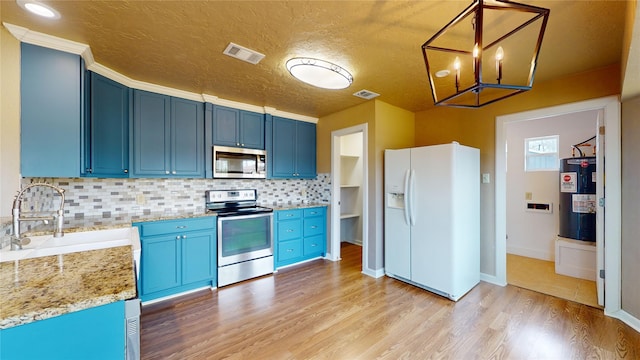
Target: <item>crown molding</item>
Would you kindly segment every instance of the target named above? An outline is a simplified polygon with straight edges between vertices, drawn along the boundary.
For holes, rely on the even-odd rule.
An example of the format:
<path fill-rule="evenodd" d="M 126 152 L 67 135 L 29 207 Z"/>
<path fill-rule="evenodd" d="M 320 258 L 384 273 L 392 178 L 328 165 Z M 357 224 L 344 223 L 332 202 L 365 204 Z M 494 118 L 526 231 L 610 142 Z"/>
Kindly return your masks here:
<path fill-rule="evenodd" d="M 271 107 L 263 107 L 220 98 L 217 96 L 206 94 L 199 94 L 159 85 L 140 81 L 130 78 L 111 69 L 95 61 L 89 45 L 65 39 L 31 30 L 27 28 L 3 22 L 3 26 L 19 41 L 31 44 L 78 55 L 82 57 L 85 63 L 87 69 L 126 86 L 130 88 L 158 93 L 182 98 L 200 102 L 208 102 L 218 105 L 232 107 L 238 109 L 260 113 L 267 113 L 272 115 L 279 116 L 302 121 L 317 123 L 318 118 L 281 111 Z"/>

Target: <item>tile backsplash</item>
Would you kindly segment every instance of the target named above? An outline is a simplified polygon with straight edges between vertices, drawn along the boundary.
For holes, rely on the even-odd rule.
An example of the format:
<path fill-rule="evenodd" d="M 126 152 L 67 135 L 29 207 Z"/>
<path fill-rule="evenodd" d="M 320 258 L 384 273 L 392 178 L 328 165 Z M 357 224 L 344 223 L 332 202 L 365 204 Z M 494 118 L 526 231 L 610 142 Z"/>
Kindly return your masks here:
<path fill-rule="evenodd" d="M 65 215 L 76 218 L 93 217 L 112 217 L 119 213 L 125 213 L 131 215 L 140 215 L 154 213 L 169 213 L 190 211 L 199 212 L 204 211 L 205 200 L 204 196 L 205 190 L 244 189 L 258 189 L 259 205 L 268 206 L 283 205 L 297 203 L 329 203 L 331 189 L 330 174 L 319 174 L 316 179 L 278 179 L 256 180 L 232 179 L 121 179 L 77 178 L 22 178 L 22 186 L 37 182 L 45 182 L 63 188 L 65 192 Z M 36 192 L 24 195 L 23 210 L 27 205 L 31 210 L 42 211 L 55 210 L 58 206 L 58 197 Z M 45 192 L 50 190 L 42 187 Z"/>

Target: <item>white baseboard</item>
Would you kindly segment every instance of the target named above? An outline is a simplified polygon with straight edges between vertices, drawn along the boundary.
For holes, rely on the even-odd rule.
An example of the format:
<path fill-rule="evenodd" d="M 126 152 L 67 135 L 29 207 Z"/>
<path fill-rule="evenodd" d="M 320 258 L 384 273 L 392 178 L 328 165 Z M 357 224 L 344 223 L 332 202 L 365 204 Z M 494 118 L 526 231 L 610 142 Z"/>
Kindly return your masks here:
<path fill-rule="evenodd" d="M 507 253 L 521 256 L 533 258 L 548 261 L 554 261 L 554 257 L 552 253 L 548 251 L 544 251 L 539 249 L 535 249 L 516 246 L 511 245 L 507 245 Z"/>
<path fill-rule="evenodd" d="M 619 319 L 620 320 L 631 327 L 635 330 L 639 332 L 640 332 L 640 319 L 637 318 L 623 310 L 620 310 L 613 313 L 609 313 L 605 310 L 605 315 L 615 318 Z"/>
<path fill-rule="evenodd" d="M 384 269 L 372 270 L 374 269 L 363 269 L 362 272 L 364 274 L 371 277 L 375 278 L 379 278 L 385 275 Z"/>
<path fill-rule="evenodd" d="M 480 273 L 480 280 L 486 282 L 503 287 L 507 285 L 507 283 L 506 282 L 502 281 L 497 277 L 495 275 L 491 275 L 483 273 Z"/>

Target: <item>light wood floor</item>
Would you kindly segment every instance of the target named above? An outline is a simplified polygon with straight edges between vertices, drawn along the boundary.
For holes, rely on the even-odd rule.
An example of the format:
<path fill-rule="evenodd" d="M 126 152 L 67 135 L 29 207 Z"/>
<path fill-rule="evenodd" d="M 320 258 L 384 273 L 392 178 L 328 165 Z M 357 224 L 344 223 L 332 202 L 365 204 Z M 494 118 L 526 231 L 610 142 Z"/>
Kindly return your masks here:
<path fill-rule="evenodd" d="M 345 245 L 342 251 L 343 261 L 318 260 L 280 271 L 276 274 L 211 291 L 207 290 L 178 299 L 143 307 L 141 322 L 142 359 L 417 359 L 438 358 L 461 359 L 640 359 L 640 334 L 618 320 L 606 317 L 601 310 L 570 301 L 509 285 L 505 287 L 481 283 L 457 303 L 387 277 L 376 279 L 361 274 L 361 248 L 353 245 Z"/>
<path fill-rule="evenodd" d="M 551 295 L 583 304 L 599 308 L 597 301 L 596 283 L 593 281 L 561 275 L 555 273 L 555 263 L 553 262 L 530 258 L 511 254 L 507 254 L 507 280 L 509 284 Z"/>

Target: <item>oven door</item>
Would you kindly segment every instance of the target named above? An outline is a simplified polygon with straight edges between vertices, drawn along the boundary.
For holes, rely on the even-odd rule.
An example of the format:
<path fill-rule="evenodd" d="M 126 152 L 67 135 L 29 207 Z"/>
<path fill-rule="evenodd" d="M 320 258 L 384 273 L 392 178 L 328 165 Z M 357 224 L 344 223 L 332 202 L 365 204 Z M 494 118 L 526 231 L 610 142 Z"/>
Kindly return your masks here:
<path fill-rule="evenodd" d="M 259 214 L 232 216 L 218 216 L 217 230 L 218 246 L 218 267 L 223 266 L 263 257 L 273 255 L 273 248 L 272 213 L 261 213 Z"/>

